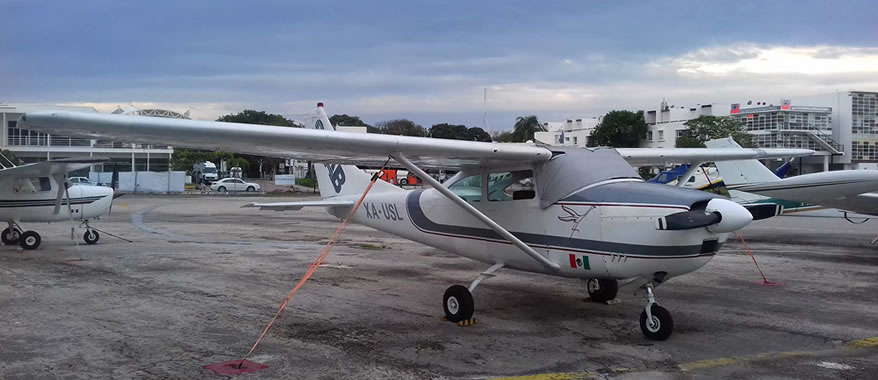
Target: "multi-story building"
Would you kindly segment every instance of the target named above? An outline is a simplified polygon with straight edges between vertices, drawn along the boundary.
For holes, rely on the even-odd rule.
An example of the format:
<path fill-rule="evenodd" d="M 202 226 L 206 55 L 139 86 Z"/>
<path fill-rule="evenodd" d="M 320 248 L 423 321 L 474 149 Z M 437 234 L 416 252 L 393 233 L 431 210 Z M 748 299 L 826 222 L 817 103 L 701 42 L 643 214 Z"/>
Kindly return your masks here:
<path fill-rule="evenodd" d="M 56 106 L 52 105 L 23 105 L 15 106 L 0 104 L 0 120 L 6 128 L 1 128 L 0 148 L 12 152 L 21 163 L 29 163 L 53 159 L 72 157 L 94 156 L 110 158 L 120 171 L 167 171 L 173 151 L 172 147 L 166 146 L 131 144 L 102 140 L 76 138 L 42 133 L 18 127 L 17 122 L 19 117 L 25 113 L 40 110 L 66 110 L 80 112 L 97 112 L 93 107 Z M 188 118 L 188 114 L 181 114 L 164 110 L 143 110 L 134 109 L 127 111 L 117 110 L 117 113 L 126 113 L 153 116 Z M 97 165 L 97 171 L 104 171 L 103 165 Z"/>
<path fill-rule="evenodd" d="M 569 146 L 584 147 L 588 146 L 588 140 L 592 131 L 600 122 L 600 117 L 586 118 L 568 119 L 563 122 L 545 122 L 541 124 L 545 131 L 535 133 L 535 140 L 552 145 Z"/>
<path fill-rule="evenodd" d="M 688 128 L 685 124 L 688 121 L 703 116 L 724 116 L 720 111 L 718 115 L 718 110 L 727 108 L 727 105 L 714 104 L 697 104 L 694 106 L 684 106 L 670 105 L 663 99 L 658 110 L 645 111 L 645 117 L 648 128 L 647 134 L 641 142 L 641 147 L 656 148 L 674 148 L 676 144 L 676 139 L 682 136 Z"/>

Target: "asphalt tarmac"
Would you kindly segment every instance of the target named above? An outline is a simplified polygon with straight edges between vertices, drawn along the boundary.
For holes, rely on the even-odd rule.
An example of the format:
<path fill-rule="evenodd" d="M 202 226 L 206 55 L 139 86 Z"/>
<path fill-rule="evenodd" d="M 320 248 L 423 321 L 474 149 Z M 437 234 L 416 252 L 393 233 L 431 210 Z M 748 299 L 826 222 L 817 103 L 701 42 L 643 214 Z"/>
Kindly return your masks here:
<path fill-rule="evenodd" d="M 442 320 L 441 294 L 452 284 L 468 284 L 486 265 L 360 226 L 350 225 L 325 264 L 293 298 L 288 308 L 250 359 L 269 367 L 239 378 L 339 379 L 482 378 L 521 376 L 525 379 L 656 378 L 866 379 L 878 375 L 878 247 L 867 244 L 878 232 L 878 220 L 855 225 L 836 218 L 781 217 L 753 224 L 742 232 L 766 276 L 780 286 L 766 286 L 741 242 L 730 242 L 702 269 L 656 288 L 657 300 L 672 312 L 677 329 L 667 342 L 646 341 L 636 321 L 646 301 L 630 289 L 621 289 L 617 305 L 590 303 L 582 281 L 502 270 L 475 290 L 477 325 L 463 328 Z M 76 245 L 72 245 L 69 223 L 24 225 L 43 234 L 42 246 L 37 251 L 22 251 L 16 246 L 0 247 L 0 379 L 149 378 L 220 378 L 203 365 L 239 358 L 246 353 L 339 223 L 320 208 L 293 212 L 270 212 L 239 208 L 257 197 L 128 196 L 118 199 L 112 217 L 94 223 L 97 228 L 135 241 L 131 244 L 103 234 L 96 246 Z"/>

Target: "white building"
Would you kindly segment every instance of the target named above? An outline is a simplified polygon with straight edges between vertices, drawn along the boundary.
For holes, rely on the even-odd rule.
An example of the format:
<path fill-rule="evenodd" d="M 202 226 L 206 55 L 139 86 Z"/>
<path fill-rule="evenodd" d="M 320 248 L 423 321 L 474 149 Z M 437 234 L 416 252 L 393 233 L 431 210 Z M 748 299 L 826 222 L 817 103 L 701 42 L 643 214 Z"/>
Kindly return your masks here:
<path fill-rule="evenodd" d="M 17 124 L 18 118 L 25 113 L 41 110 L 66 110 L 80 112 L 97 112 L 93 107 L 56 106 L 52 105 L 20 105 L 16 106 L 0 104 L 0 119 L 5 127 L 0 138 L 0 149 L 10 150 L 23 164 L 60 158 L 97 156 L 109 158 L 117 164 L 119 171 L 167 171 L 173 151 L 173 147 L 152 145 L 126 144 L 104 140 L 85 139 L 46 134 L 21 128 Z M 138 110 L 134 109 L 127 112 L 145 115 L 156 116 L 188 118 L 188 115 L 162 110 Z M 97 170 L 104 171 L 103 165 L 97 165 Z M 76 173 L 82 176 L 86 173 Z"/>
<path fill-rule="evenodd" d="M 583 147 L 587 146 L 589 137 L 593 129 L 600 123 L 601 117 L 595 117 L 591 118 L 586 118 L 568 119 L 562 122 L 545 122 L 541 124 L 546 131 L 540 132 L 536 132 L 534 136 L 535 140 L 547 144 L 554 145 Z"/>
<path fill-rule="evenodd" d="M 697 118 L 701 116 L 728 116 L 729 105 L 720 103 L 702 104 L 697 104 L 693 106 L 679 105 L 669 105 L 664 99 L 660 104 L 659 109 L 645 112 L 645 117 L 648 127 L 648 131 L 641 143 L 641 147 L 656 148 L 674 148 L 676 143 L 676 138 L 681 136 L 688 127 L 683 124 L 689 120 Z"/>

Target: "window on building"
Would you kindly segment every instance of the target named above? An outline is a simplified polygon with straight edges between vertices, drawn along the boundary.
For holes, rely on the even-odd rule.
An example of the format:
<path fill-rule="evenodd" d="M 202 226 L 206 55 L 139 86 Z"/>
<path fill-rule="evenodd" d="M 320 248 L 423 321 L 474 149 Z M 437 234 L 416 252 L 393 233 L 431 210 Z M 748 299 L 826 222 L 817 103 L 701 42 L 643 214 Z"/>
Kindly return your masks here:
<path fill-rule="evenodd" d="M 664 141 L 664 132 L 663 130 L 659 130 L 658 133 L 658 141 Z"/>
<path fill-rule="evenodd" d="M 533 174 L 532 170 L 523 170 L 519 171 L 490 173 L 488 176 L 487 193 L 488 201 L 508 201 L 530 199 L 535 197 Z"/>
<path fill-rule="evenodd" d="M 574 136 L 573 139 L 573 144 L 576 145 L 578 144 L 578 137 Z"/>
<path fill-rule="evenodd" d="M 647 139 L 648 141 L 652 141 L 653 139 L 653 131 L 648 131 L 647 134 Z"/>

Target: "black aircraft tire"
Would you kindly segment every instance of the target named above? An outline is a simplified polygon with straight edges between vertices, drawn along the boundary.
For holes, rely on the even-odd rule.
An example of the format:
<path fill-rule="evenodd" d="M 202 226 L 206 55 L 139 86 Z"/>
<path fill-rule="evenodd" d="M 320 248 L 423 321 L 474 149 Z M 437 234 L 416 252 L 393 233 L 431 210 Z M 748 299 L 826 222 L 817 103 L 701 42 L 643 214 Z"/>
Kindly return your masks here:
<path fill-rule="evenodd" d="M 38 248 L 41 242 L 41 237 L 37 232 L 33 231 L 26 231 L 21 234 L 19 240 L 19 244 L 23 249 L 32 250 Z"/>
<path fill-rule="evenodd" d="M 466 286 L 459 285 L 453 285 L 446 290 L 443 299 L 443 306 L 446 317 L 449 321 L 454 322 L 471 319 L 474 311 L 474 301 L 471 293 Z"/>
<path fill-rule="evenodd" d="M 97 231 L 93 230 L 88 230 L 84 233 L 83 238 L 84 240 L 87 244 L 92 245 L 97 243 L 100 237 L 99 233 Z"/>
<path fill-rule="evenodd" d="M 14 229 L 6 228 L 0 234 L 0 239 L 4 245 L 11 245 L 18 244 L 20 237 L 21 233 L 18 229 Z M 10 233 L 12 230 L 13 234 Z"/>
<path fill-rule="evenodd" d="M 592 301 L 603 303 L 607 302 L 616 298 L 618 291 L 618 280 L 591 279 L 587 279 L 587 291 Z"/>
<path fill-rule="evenodd" d="M 651 311 L 653 319 L 653 325 L 647 325 L 647 316 L 645 310 L 641 312 L 640 321 L 640 326 L 643 333 L 648 339 L 662 341 L 668 339 L 672 333 L 674 328 L 674 323 L 669 311 L 661 306 L 653 304 Z"/>

